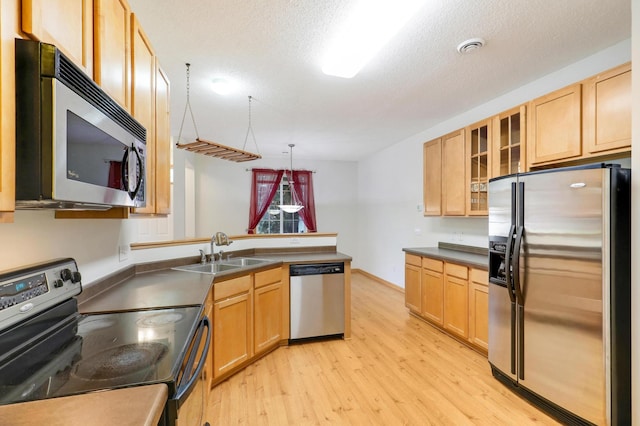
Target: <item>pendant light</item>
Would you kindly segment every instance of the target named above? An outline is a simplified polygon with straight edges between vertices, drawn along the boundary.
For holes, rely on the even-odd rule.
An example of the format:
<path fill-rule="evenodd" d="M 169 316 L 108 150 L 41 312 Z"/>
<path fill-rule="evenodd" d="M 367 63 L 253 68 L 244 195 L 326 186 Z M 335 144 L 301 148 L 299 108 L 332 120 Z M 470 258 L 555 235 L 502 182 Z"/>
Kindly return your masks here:
<path fill-rule="evenodd" d="M 290 170 L 289 187 L 291 194 L 291 204 L 282 204 L 278 206 L 281 210 L 287 213 L 295 213 L 299 211 L 304 207 L 297 197 L 294 188 L 293 172 L 292 161 L 292 154 L 293 148 L 296 144 L 289 144 L 290 150 Z"/>

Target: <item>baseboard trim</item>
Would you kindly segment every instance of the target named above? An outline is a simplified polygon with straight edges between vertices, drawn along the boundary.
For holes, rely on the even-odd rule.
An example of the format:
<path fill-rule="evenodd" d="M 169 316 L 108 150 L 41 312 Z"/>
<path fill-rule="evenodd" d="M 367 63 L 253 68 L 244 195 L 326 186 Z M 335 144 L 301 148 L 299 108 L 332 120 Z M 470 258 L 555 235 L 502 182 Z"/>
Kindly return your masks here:
<path fill-rule="evenodd" d="M 370 273 L 358 268 L 352 269 L 352 273 L 356 273 L 361 274 L 370 279 L 385 286 L 390 288 L 403 294 L 405 293 L 405 289 L 395 284 L 385 280 Z"/>

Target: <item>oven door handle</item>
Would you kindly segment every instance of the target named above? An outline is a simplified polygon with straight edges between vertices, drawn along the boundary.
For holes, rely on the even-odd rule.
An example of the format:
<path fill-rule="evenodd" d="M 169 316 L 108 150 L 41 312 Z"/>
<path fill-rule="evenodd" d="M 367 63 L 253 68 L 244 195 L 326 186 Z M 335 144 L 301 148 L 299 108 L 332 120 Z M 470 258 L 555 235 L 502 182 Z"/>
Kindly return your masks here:
<path fill-rule="evenodd" d="M 206 327 L 207 332 L 204 349 L 201 357 L 196 368 L 188 378 L 185 384 L 183 383 L 187 374 L 183 375 L 177 387 L 175 399 L 179 408 L 183 401 L 191 392 L 195 386 L 195 384 L 203 370 L 205 366 L 210 345 L 211 339 L 211 329 L 209 317 L 205 316 L 201 320 L 198 329 L 198 331 L 193 342 L 193 348 L 186 365 L 187 371 L 191 370 L 196 355 L 198 344 L 202 337 L 204 327 Z"/>

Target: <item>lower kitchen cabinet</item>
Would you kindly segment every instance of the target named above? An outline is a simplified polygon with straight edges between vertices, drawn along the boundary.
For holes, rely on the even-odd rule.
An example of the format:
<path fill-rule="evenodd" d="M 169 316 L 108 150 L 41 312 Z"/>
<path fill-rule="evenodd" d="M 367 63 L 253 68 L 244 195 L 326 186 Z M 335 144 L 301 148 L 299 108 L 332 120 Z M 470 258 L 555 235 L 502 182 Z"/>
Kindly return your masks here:
<path fill-rule="evenodd" d="M 213 359 L 214 379 L 240 365 L 252 356 L 252 281 L 253 277 L 249 275 L 214 284 L 213 327 Z"/>
<path fill-rule="evenodd" d="M 443 276 L 443 261 L 426 258 L 422 258 L 422 309 L 422 315 L 439 326 L 443 326 L 443 295 L 444 285 Z"/>
<path fill-rule="evenodd" d="M 257 355 L 277 345 L 282 340 L 283 312 L 281 268 L 277 268 L 257 273 L 255 274 L 254 307 L 254 353 Z"/>
<path fill-rule="evenodd" d="M 469 283 L 469 342 L 482 349 L 486 353 L 488 350 L 488 281 L 487 272 L 479 269 L 471 269 Z"/>
<path fill-rule="evenodd" d="M 285 292 L 283 267 L 278 267 L 223 281 L 214 281 L 210 299 L 213 303 L 212 312 L 213 336 L 209 363 L 213 373 L 209 378 L 209 388 L 222 381 L 260 356 L 277 347 L 282 341 L 287 339 L 289 306 L 288 291 Z"/>
<path fill-rule="evenodd" d="M 405 258 L 405 304 L 411 312 L 460 340 L 471 345 L 481 352 L 487 354 L 488 342 L 488 284 L 486 271 L 428 257 L 424 257 L 406 253 Z M 421 260 L 421 268 L 416 267 L 417 259 Z M 416 301 L 419 295 L 420 301 Z"/>
<path fill-rule="evenodd" d="M 444 311 L 444 328 L 460 337 L 464 339 L 468 339 L 468 323 L 469 319 L 468 310 L 468 271 L 467 267 L 450 263 L 446 263 L 445 268 L 444 293 L 445 306 Z"/>
<path fill-rule="evenodd" d="M 414 312 L 420 314 L 422 313 L 421 266 L 421 257 L 406 253 L 405 258 L 405 306 Z"/>

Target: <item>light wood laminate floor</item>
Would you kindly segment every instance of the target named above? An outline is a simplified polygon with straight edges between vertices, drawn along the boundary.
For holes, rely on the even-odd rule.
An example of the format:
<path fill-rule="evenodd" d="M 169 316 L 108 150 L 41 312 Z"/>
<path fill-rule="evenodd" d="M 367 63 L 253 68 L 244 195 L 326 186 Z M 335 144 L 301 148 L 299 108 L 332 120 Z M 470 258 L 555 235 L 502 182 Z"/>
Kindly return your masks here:
<path fill-rule="evenodd" d="M 499 425 L 556 425 L 555 421 L 511 392 L 491 376 L 489 364 L 485 357 L 453 339 L 428 324 L 409 315 L 405 307 L 403 294 L 359 274 L 352 274 L 352 339 L 309 343 L 280 348 L 214 388 L 209 399 L 207 420 L 213 425 Z"/>

